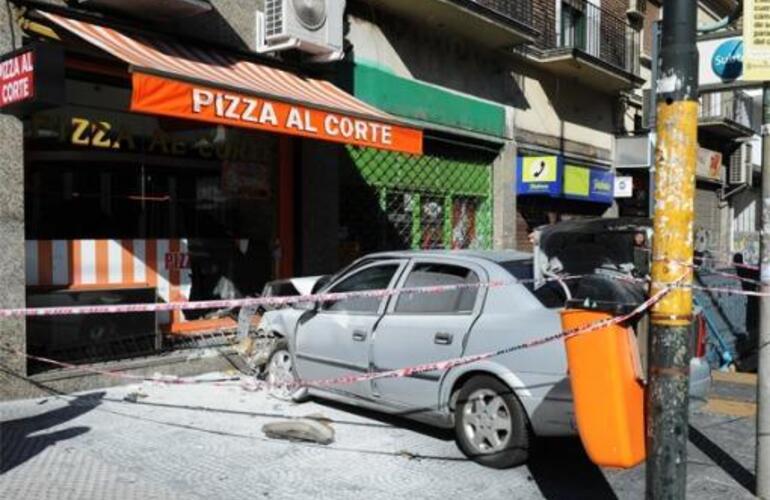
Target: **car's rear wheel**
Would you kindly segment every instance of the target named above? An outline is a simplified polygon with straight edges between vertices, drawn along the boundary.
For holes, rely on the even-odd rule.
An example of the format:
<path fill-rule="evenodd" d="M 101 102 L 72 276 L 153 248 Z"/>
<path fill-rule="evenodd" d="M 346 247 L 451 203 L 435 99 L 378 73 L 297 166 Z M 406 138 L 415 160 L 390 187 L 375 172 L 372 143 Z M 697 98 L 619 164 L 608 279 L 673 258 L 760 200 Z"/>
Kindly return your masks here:
<path fill-rule="evenodd" d="M 497 379 L 490 376 L 480 375 L 469 380 L 460 390 L 455 411 L 455 428 L 457 445 L 466 456 L 483 465 L 500 469 L 512 467 L 524 463 L 528 458 L 531 438 L 526 413 L 512 389 Z"/>

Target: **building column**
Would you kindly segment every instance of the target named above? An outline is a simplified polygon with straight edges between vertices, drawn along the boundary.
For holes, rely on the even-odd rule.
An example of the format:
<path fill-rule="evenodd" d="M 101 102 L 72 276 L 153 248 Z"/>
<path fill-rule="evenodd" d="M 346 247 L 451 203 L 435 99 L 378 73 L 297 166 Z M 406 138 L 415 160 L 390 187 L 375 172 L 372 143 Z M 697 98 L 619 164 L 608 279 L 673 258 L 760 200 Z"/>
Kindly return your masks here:
<path fill-rule="evenodd" d="M 507 140 L 492 166 L 493 172 L 493 249 L 516 249 L 516 169 L 517 147 L 515 140 Z"/>
<path fill-rule="evenodd" d="M 0 177 L 3 181 L 0 191 L 0 270 L 0 308 L 16 308 L 25 306 L 24 182 L 23 144 L 22 123 L 18 118 L 0 114 L 0 135 L 3 139 L 0 143 Z M 17 393 L 22 380 L 11 374 L 26 375 L 26 360 L 17 354 L 11 353 L 7 349 L 26 352 L 26 342 L 25 323 L 24 319 L 0 319 L 0 400 L 12 398 Z M 6 53 L 14 49 L 13 42 L 19 47 L 21 43 L 21 34 L 14 24 L 13 33 L 8 28 L 12 23 L 7 9 L 1 8 L 0 13 L 0 53 Z"/>
<path fill-rule="evenodd" d="M 339 170 L 344 148 L 339 145 L 319 141 L 301 140 L 300 199 L 301 220 L 299 224 L 301 265 L 300 274 L 304 276 L 335 273 L 338 269 L 339 229 L 339 200 L 341 195 L 339 183 Z"/>

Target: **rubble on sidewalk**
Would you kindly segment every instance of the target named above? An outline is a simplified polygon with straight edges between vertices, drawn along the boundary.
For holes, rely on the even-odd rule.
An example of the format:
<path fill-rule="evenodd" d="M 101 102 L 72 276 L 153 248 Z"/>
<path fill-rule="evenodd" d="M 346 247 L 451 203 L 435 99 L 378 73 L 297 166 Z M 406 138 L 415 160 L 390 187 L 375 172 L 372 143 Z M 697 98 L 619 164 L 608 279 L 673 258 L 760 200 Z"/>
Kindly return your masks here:
<path fill-rule="evenodd" d="M 335 436 L 335 432 L 328 420 L 315 417 L 311 417 L 294 420 L 290 420 L 268 423 L 263 426 L 262 430 L 268 438 L 277 439 L 285 439 L 293 441 L 307 441 L 327 445 L 333 443 Z"/>
<path fill-rule="evenodd" d="M 277 339 L 262 332 L 251 334 L 238 342 L 234 347 L 236 352 L 250 369 L 255 372 L 267 363 L 268 357 L 274 346 Z"/>
<path fill-rule="evenodd" d="M 139 390 L 133 391 L 124 396 L 123 400 L 127 402 L 136 403 L 141 399 L 147 398 L 148 394 L 144 393 L 140 388 Z"/>

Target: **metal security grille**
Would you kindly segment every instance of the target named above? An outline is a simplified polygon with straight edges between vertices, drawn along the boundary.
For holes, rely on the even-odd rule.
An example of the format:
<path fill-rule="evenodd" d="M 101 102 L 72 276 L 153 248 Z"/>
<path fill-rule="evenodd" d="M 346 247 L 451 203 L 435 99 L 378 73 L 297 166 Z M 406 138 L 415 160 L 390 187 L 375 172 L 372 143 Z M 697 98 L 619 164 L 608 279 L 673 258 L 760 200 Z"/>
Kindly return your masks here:
<path fill-rule="evenodd" d="M 265 23 L 266 37 L 283 35 L 283 27 L 284 17 L 283 6 L 284 0 L 266 0 L 265 7 Z"/>
<path fill-rule="evenodd" d="M 486 150 L 467 150 L 457 147 L 425 148 L 430 151 L 421 157 L 357 147 L 347 147 L 349 161 L 342 173 L 340 215 L 343 240 L 341 262 L 347 262 L 360 255 L 374 251 L 405 249 L 437 249 L 490 248 L 492 243 L 492 170 L 490 166 L 496 155 Z"/>

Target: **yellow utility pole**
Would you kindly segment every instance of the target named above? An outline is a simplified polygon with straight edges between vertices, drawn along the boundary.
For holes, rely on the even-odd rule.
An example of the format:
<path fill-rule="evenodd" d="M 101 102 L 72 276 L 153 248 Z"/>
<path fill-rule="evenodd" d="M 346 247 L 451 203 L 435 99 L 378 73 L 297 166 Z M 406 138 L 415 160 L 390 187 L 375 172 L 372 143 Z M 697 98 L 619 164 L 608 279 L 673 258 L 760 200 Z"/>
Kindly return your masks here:
<path fill-rule="evenodd" d="M 660 68 L 657 78 L 657 132 L 652 283 L 650 293 L 654 294 L 667 287 L 683 285 L 669 293 L 652 308 L 646 404 L 647 463 L 646 470 L 646 497 L 652 499 L 685 499 L 688 425 L 690 341 L 692 317 L 692 290 L 688 287 L 692 282 L 694 195 L 697 142 L 698 98 L 696 31 L 696 14 L 697 4 L 695 0 L 677 0 L 664 3 Z"/>

